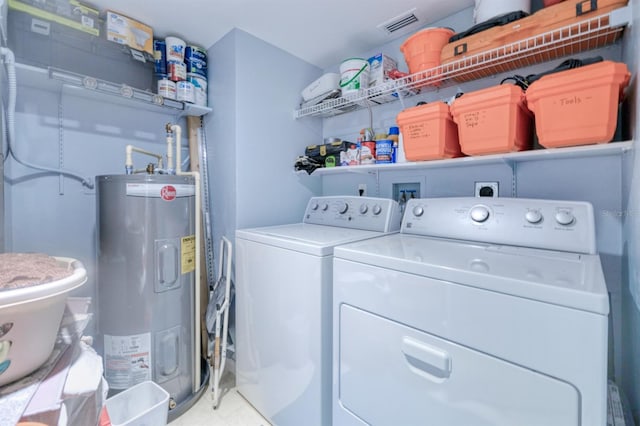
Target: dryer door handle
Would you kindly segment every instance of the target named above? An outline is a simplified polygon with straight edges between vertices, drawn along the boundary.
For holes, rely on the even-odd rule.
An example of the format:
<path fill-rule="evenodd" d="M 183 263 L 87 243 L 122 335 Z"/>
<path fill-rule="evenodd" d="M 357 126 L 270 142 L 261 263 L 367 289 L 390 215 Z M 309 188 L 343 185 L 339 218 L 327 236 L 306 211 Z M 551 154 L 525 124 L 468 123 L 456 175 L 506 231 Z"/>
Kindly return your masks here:
<path fill-rule="evenodd" d="M 430 380 L 438 382 L 442 382 L 450 376 L 452 367 L 451 356 L 447 351 L 405 335 L 402 339 L 401 349 L 409 365 L 409 368 L 415 373 Z"/>

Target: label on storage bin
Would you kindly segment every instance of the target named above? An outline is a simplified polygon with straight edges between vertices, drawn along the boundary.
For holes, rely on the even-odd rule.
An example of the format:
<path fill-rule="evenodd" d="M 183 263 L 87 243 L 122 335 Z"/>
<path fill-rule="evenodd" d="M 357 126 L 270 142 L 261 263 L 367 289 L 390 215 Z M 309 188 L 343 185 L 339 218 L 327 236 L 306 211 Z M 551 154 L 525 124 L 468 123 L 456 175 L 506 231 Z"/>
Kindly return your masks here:
<path fill-rule="evenodd" d="M 410 139 L 427 138 L 431 137 L 431 126 L 426 122 L 421 122 L 423 123 L 409 124 L 403 127 L 403 132 L 406 133 L 406 137 Z"/>
<path fill-rule="evenodd" d="M 486 110 L 473 111 L 475 112 L 467 113 L 462 115 L 464 122 L 464 126 L 468 128 L 472 128 L 480 126 L 484 124 L 486 120 L 486 114 L 487 116 Z"/>
<path fill-rule="evenodd" d="M 104 347 L 105 377 L 111 389 L 126 389 L 134 385 L 145 381 L 152 380 L 151 337 L 150 332 L 136 335 L 118 336 L 104 335 Z"/>

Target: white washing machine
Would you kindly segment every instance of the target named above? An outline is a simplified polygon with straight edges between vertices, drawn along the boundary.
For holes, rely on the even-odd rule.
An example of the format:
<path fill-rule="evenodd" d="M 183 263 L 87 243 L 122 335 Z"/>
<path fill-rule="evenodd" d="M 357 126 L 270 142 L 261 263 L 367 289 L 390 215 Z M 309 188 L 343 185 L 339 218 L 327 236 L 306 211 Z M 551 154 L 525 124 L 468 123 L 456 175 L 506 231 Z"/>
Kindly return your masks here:
<path fill-rule="evenodd" d="M 599 257 L 596 253 L 593 210 L 589 203 L 507 198 L 441 198 L 409 200 L 400 233 L 337 247 L 334 252 L 333 425 L 536 426 L 602 426 L 606 424 L 608 296 Z"/>
<path fill-rule="evenodd" d="M 274 425 L 285 426 L 325 426 L 331 423 L 332 293 L 333 250 L 336 245 L 373 238 L 399 231 L 401 218 L 400 206 L 389 198 L 347 197 L 315 197 L 310 200 L 301 223 L 241 230 L 236 231 L 236 381 L 239 392 L 265 417 Z"/>

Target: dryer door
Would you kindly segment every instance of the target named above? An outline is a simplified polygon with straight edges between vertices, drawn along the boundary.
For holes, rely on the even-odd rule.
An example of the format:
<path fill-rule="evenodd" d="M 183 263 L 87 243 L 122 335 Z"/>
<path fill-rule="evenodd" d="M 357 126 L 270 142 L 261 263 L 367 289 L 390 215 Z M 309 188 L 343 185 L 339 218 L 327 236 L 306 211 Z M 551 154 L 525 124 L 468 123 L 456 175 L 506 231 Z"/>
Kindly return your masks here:
<path fill-rule="evenodd" d="M 362 421 L 374 425 L 423 425 L 428 424 L 454 426 L 577 426 L 579 422 L 579 395 L 574 387 L 553 378 L 417 330 L 346 304 L 341 304 L 339 319 L 339 399 L 341 408 Z"/>

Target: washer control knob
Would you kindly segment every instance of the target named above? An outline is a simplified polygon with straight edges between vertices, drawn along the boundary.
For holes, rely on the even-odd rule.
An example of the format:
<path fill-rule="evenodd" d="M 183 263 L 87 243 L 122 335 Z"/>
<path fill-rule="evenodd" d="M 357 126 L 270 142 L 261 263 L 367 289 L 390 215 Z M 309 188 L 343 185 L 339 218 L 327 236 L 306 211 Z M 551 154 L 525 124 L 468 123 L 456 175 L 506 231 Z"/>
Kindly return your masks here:
<path fill-rule="evenodd" d="M 329 206 L 327 203 L 323 203 L 322 207 L 320 208 L 324 211 L 327 211 Z"/>
<path fill-rule="evenodd" d="M 347 203 L 345 202 L 341 202 L 340 204 L 339 202 L 338 212 L 341 214 L 345 214 L 348 210 L 349 207 Z"/>
<path fill-rule="evenodd" d="M 382 209 L 380 205 L 376 204 L 373 207 L 373 214 L 375 215 L 379 215 L 382 211 Z"/>
<path fill-rule="evenodd" d="M 558 211 L 555 216 L 557 223 L 561 225 L 567 226 L 573 224 L 575 220 L 575 218 L 571 212 L 567 211 Z"/>
<path fill-rule="evenodd" d="M 526 221 L 532 224 L 536 224 L 541 222 L 543 217 L 539 210 L 528 210 L 525 216 Z"/>
<path fill-rule="evenodd" d="M 470 210 L 470 216 L 473 221 L 477 223 L 481 223 L 486 221 L 489 218 L 490 214 L 489 210 L 486 206 L 479 205 L 474 207 Z"/>
<path fill-rule="evenodd" d="M 360 213 L 362 214 L 366 214 L 368 211 L 368 206 L 366 204 L 362 204 L 359 209 Z"/>
<path fill-rule="evenodd" d="M 414 216 L 417 217 L 419 217 L 423 215 L 424 213 L 424 208 L 421 206 L 415 206 L 412 211 Z"/>
<path fill-rule="evenodd" d="M 316 202 L 313 202 L 311 206 L 311 210 L 315 211 L 318 210 L 319 206 L 320 205 Z"/>

